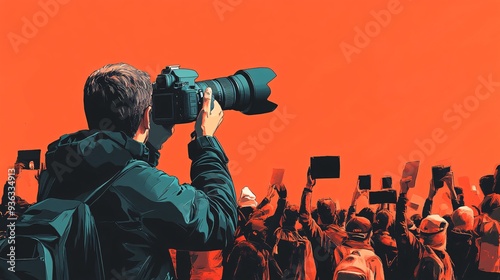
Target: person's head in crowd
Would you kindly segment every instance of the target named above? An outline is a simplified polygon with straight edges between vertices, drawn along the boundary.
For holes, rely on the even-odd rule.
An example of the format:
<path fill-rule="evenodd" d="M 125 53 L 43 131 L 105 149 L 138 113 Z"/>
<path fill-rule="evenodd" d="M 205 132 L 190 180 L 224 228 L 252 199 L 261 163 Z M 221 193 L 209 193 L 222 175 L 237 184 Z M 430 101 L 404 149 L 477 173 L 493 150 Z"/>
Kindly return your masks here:
<path fill-rule="evenodd" d="M 481 176 L 479 183 L 482 193 L 483 191 L 484 196 L 486 196 L 492 193 L 493 193 L 493 189 L 495 181 L 495 176 L 493 175 L 486 175 L 482 177 Z"/>
<path fill-rule="evenodd" d="M 282 227 L 293 228 L 295 228 L 296 223 L 299 217 L 299 208 L 297 205 L 293 204 L 291 205 L 287 205 L 287 207 L 285 208 L 282 220 Z"/>
<path fill-rule="evenodd" d="M 411 218 L 407 217 L 406 222 L 408 230 L 412 233 L 417 237 L 419 236 L 419 230 L 417 226 L 416 226 L 414 222 Z"/>
<path fill-rule="evenodd" d="M 341 227 L 345 227 L 345 223 L 347 215 L 347 211 L 346 209 L 342 209 L 340 210 L 339 210 L 337 215 L 338 217 L 338 225 Z"/>
<path fill-rule="evenodd" d="M 468 231 L 473 230 L 474 222 L 474 215 L 473 211 L 470 207 L 466 206 L 462 206 L 457 209 L 453 212 L 451 216 L 453 224 L 453 228 L 459 230 Z"/>
<path fill-rule="evenodd" d="M 334 201 L 330 198 L 322 198 L 317 201 L 317 208 L 318 214 L 321 224 L 325 225 L 336 224 L 337 219 L 336 214 L 336 205 Z"/>
<path fill-rule="evenodd" d="M 364 242 L 369 242 L 370 239 L 372 234 L 372 224 L 367 218 L 359 216 L 354 216 L 346 225 L 346 230 L 345 228 L 349 240 L 359 241 Z"/>
<path fill-rule="evenodd" d="M 490 215 L 496 208 L 500 207 L 500 194 L 497 194 L 493 193 L 486 196 L 485 197 L 482 202 L 480 208 L 481 208 L 481 212 Z"/>
<path fill-rule="evenodd" d="M 419 229 L 420 234 L 419 237 L 422 243 L 429 246 L 434 249 L 445 251 L 446 247 L 447 237 L 447 231 L 449 223 L 442 217 L 438 215 L 434 214 L 428 216 L 422 220 Z"/>
<path fill-rule="evenodd" d="M 389 210 L 385 209 L 381 209 L 376 213 L 375 220 L 373 224 L 373 231 L 381 230 L 384 231 L 388 231 L 390 227 L 394 226 L 394 220 L 395 220 L 393 215 Z"/>
<path fill-rule="evenodd" d="M 250 219 L 247 223 L 244 228 L 244 233 L 246 240 L 254 242 L 262 243 L 266 241 L 267 235 L 267 228 L 263 219 L 254 218 L 250 218 Z"/>
<path fill-rule="evenodd" d="M 413 214 L 410 218 L 411 220 L 417 228 L 419 228 L 422 218 L 422 216 L 421 215 L 417 213 L 418 214 Z"/>
<path fill-rule="evenodd" d="M 246 186 L 242 189 L 241 194 L 238 203 L 239 209 L 246 219 L 248 219 L 251 214 L 254 210 L 258 204 L 256 200 L 256 197 L 254 193 Z"/>
<path fill-rule="evenodd" d="M 500 190 L 500 165 L 498 165 L 495 170 L 494 177 L 494 182 L 493 191 L 498 193 Z"/>
<path fill-rule="evenodd" d="M 357 215 L 358 216 L 364 217 L 368 219 L 371 223 L 373 223 L 375 219 L 375 213 L 371 208 L 367 207 L 361 209 Z"/>
<path fill-rule="evenodd" d="M 450 231 L 454 228 L 454 222 L 453 224 L 452 214 L 446 214 L 441 217 L 444 219 L 447 223 L 448 221 L 448 226 L 447 230 Z"/>

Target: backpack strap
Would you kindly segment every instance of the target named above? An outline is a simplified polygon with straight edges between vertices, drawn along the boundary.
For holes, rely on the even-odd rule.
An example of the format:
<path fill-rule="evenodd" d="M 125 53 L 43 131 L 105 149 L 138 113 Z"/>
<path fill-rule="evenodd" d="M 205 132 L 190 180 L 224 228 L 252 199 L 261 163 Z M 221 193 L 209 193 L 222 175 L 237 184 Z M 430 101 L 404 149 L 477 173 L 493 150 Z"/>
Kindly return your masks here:
<path fill-rule="evenodd" d="M 109 188 L 116 180 L 122 177 L 125 173 L 131 169 L 136 166 L 139 161 L 135 160 L 133 160 L 128 162 L 126 166 L 115 174 L 109 179 L 106 181 L 100 186 L 90 193 L 86 198 L 82 200 L 83 202 L 84 203 L 90 206 L 100 198 Z"/>

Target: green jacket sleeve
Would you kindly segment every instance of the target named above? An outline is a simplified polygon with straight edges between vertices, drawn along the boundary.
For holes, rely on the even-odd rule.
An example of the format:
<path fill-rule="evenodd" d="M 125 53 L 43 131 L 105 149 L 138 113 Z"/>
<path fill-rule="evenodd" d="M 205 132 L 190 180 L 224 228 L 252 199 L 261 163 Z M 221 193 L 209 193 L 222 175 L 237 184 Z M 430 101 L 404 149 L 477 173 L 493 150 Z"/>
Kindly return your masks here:
<path fill-rule="evenodd" d="M 233 242 L 237 219 L 237 202 L 233 183 L 227 167 L 228 160 L 218 141 L 212 137 L 200 137 L 189 144 L 189 156 L 192 161 L 191 170 L 192 184 L 180 184 L 177 178 L 168 175 L 154 168 L 147 169 L 145 174 L 139 174 L 138 178 L 145 178 L 143 195 L 145 200 L 137 207 L 141 208 L 143 225 L 151 232 L 154 237 L 165 241 L 167 246 L 173 249 L 198 251 L 222 249 Z"/>

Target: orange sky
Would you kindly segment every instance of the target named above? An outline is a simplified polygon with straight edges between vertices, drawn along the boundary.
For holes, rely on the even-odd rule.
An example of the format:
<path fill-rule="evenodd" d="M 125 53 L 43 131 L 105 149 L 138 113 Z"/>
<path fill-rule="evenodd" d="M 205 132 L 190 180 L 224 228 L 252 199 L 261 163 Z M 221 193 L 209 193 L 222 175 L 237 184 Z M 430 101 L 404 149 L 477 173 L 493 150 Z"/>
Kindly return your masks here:
<path fill-rule="evenodd" d="M 389 0 L 356 2 L 300 1 L 199 0 L 188 6 L 185 1 L 95 1 L 48 0 L 16 2 L 0 0 L 0 59 L 1 63 L 0 88 L 0 121 L 4 135 L 0 149 L 0 167 L 6 172 L 15 160 L 17 150 L 42 148 L 62 134 L 86 128 L 83 107 L 83 87 L 86 77 L 94 70 L 106 64 L 123 61 L 147 71 L 154 77 L 165 65 L 176 64 L 198 71 L 201 80 L 230 75 L 240 69 L 262 66 L 270 67 L 279 75 L 271 84 L 271 100 L 280 105 L 274 113 L 249 117 L 236 112 L 226 112 L 224 123 L 216 133 L 232 163 L 231 167 L 237 191 L 247 184 L 262 200 L 273 168 L 286 168 L 285 179 L 291 201 L 298 203 L 310 157 L 316 155 L 339 155 L 341 159 L 341 179 L 317 181 L 314 197 L 331 196 L 340 200 L 343 207 L 347 207 L 359 174 L 372 174 L 373 183 L 378 189 L 382 175 L 393 174 L 396 183 L 407 160 L 422 160 L 415 193 L 426 197 L 431 166 L 438 162 L 451 163 L 457 177 L 469 176 L 472 183 L 477 185 L 479 177 L 492 172 L 498 162 L 500 81 L 500 4 L 496 1 L 432 1 Z M 189 163 L 186 147 L 194 124 L 177 125 L 175 134 L 165 146 L 159 168 L 185 182 L 189 181 Z"/>

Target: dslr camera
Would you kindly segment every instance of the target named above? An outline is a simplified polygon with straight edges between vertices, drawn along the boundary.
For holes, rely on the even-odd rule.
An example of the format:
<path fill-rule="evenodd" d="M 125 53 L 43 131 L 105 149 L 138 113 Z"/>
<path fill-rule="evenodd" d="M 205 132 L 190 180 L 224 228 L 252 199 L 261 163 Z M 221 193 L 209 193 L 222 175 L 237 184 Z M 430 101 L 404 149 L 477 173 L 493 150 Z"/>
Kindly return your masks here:
<path fill-rule="evenodd" d="M 267 100 L 271 92 L 270 88 L 267 84 L 277 76 L 272 69 L 266 67 L 245 69 L 237 71 L 234 75 L 204 81 L 194 82 L 198 76 L 196 71 L 189 69 L 181 69 L 178 64 L 171 66 L 167 66 L 157 77 L 155 83 L 153 83 L 153 108 L 152 116 L 155 123 L 165 125 L 169 125 L 187 123 L 195 121 L 203 103 L 203 95 L 204 91 L 207 87 L 211 88 L 214 99 L 218 101 L 223 110 L 236 110 L 248 115 L 260 114 L 272 112 L 277 108 L 277 104 Z"/>

